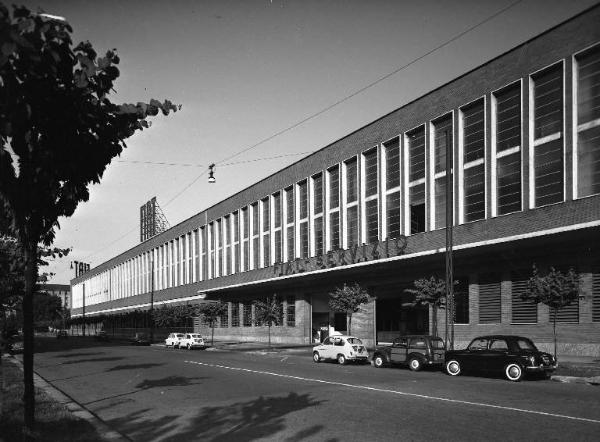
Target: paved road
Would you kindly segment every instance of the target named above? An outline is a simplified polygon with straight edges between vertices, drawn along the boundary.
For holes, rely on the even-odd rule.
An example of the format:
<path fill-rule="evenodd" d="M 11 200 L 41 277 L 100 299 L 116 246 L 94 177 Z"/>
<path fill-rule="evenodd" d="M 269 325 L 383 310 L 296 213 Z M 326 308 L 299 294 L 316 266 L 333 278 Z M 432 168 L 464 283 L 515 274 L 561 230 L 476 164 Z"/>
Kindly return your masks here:
<path fill-rule="evenodd" d="M 586 385 L 564 384 L 541 380 L 512 383 L 499 378 L 463 377 L 451 378 L 438 372 L 427 371 L 414 373 L 402 368 L 376 369 L 368 365 L 339 365 L 332 363 L 313 364 L 309 353 L 283 354 L 175 350 L 158 347 L 139 347 L 95 344 L 76 345 L 51 341 L 36 354 L 36 371 L 121 433 L 136 441 L 166 440 L 237 441 L 264 440 L 282 441 L 427 440 L 595 440 L 600 431 L 600 388 Z"/>

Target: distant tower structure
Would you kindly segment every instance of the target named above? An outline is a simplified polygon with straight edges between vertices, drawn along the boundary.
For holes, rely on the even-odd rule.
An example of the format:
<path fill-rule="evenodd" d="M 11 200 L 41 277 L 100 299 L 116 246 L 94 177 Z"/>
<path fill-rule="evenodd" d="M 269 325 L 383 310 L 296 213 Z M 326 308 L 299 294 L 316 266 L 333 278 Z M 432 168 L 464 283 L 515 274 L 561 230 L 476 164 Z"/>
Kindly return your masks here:
<path fill-rule="evenodd" d="M 140 207 L 140 241 L 143 242 L 162 232 L 163 232 L 170 228 L 169 224 L 159 205 L 156 200 L 156 197 L 153 198 Z"/>

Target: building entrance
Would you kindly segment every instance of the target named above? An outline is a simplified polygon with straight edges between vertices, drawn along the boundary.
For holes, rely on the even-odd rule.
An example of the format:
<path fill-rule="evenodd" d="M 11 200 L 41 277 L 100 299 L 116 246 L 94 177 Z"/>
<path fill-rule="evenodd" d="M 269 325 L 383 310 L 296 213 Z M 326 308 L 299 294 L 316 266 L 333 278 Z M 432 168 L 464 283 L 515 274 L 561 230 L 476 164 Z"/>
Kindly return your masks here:
<path fill-rule="evenodd" d="M 378 299 L 376 307 L 376 326 L 377 334 L 376 339 L 377 343 L 384 342 L 392 342 L 394 338 L 404 334 L 429 334 L 429 319 L 428 308 L 425 306 L 413 306 L 403 297 L 391 299 Z"/>

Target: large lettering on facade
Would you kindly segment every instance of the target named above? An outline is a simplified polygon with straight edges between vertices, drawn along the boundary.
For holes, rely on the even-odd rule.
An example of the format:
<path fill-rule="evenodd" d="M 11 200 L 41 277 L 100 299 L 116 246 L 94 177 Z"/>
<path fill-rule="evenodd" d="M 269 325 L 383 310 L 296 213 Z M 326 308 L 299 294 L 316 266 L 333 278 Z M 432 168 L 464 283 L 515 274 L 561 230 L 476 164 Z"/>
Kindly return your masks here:
<path fill-rule="evenodd" d="M 341 249 L 330 251 L 325 254 L 310 258 L 298 258 L 292 261 L 281 263 L 276 263 L 273 268 L 275 276 L 283 276 L 313 271 L 321 269 L 331 268 L 354 264 L 361 262 L 374 261 L 384 258 L 403 255 L 407 246 L 407 238 L 403 235 L 398 238 L 384 241 L 377 241 L 371 244 L 355 245 L 348 249 Z"/>

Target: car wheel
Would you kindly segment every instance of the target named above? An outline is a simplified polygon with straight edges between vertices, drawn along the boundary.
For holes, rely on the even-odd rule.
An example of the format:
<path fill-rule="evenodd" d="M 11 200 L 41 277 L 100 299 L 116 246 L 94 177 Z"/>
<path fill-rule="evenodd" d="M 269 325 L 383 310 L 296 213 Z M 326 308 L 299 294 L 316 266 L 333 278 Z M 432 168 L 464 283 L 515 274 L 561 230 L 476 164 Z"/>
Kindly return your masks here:
<path fill-rule="evenodd" d="M 341 365 L 345 365 L 346 363 L 346 359 L 344 355 L 343 354 L 339 354 L 337 358 L 338 363 Z"/>
<path fill-rule="evenodd" d="M 313 351 L 313 360 L 315 363 L 319 363 L 321 360 L 319 353 L 315 351 L 314 353 Z"/>
<path fill-rule="evenodd" d="M 421 370 L 422 366 L 421 360 L 416 357 L 412 357 L 409 361 L 408 363 L 410 370 L 414 371 L 418 371 Z"/>
<path fill-rule="evenodd" d="M 461 374 L 461 367 L 459 361 L 452 359 L 446 363 L 446 373 L 452 376 L 457 376 Z"/>
<path fill-rule="evenodd" d="M 514 382 L 517 382 L 521 380 L 524 374 L 522 369 L 518 364 L 514 363 L 509 363 L 505 368 L 505 374 L 507 379 Z"/>
<path fill-rule="evenodd" d="M 380 368 L 384 366 L 385 364 L 385 360 L 383 356 L 381 355 L 375 355 L 373 359 L 373 366 L 376 368 Z"/>

